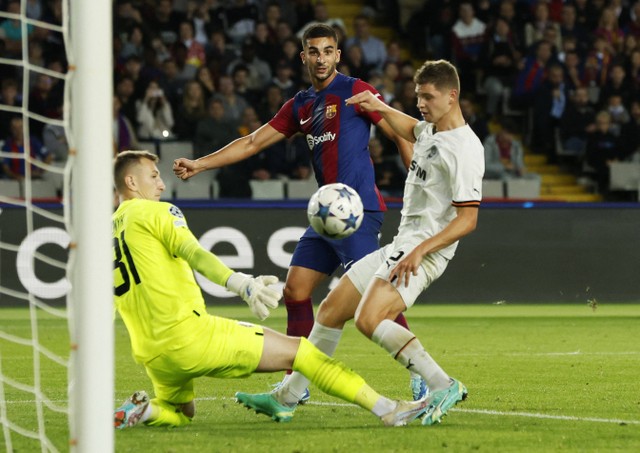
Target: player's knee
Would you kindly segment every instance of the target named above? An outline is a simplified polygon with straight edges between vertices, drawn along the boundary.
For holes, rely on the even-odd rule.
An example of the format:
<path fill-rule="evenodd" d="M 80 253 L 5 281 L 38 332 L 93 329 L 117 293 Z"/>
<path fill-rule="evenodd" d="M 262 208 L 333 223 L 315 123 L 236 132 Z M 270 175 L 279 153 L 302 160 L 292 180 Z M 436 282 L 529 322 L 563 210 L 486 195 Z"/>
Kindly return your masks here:
<path fill-rule="evenodd" d="M 344 306 L 342 306 L 333 299 L 326 297 L 320 305 L 317 312 L 316 317 L 317 322 L 326 327 L 335 328 L 342 328 L 347 321 L 353 318 L 353 313 L 348 313 Z"/>
<path fill-rule="evenodd" d="M 310 303 L 310 293 L 306 289 L 296 285 L 286 282 L 283 291 L 284 300 L 288 302 L 293 302 L 298 301 L 301 303 Z"/>
<path fill-rule="evenodd" d="M 366 337 L 371 338 L 375 329 L 380 321 L 375 317 L 365 311 L 358 311 L 355 316 L 355 324 L 358 330 L 366 336 Z"/>

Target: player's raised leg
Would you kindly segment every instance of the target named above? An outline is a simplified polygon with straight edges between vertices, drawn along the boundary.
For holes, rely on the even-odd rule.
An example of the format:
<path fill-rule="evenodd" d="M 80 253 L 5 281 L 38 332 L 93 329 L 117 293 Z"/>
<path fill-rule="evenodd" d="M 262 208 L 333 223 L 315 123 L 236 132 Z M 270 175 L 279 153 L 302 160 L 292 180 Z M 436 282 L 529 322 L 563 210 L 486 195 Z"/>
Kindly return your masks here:
<path fill-rule="evenodd" d="M 303 374 L 320 389 L 328 394 L 356 404 L 381 418 L 385 425 L 398 426 L 406 424 L 423 415 L 427 409 L 426 400 L 399 403 L 380 395 L 367 384 L 364 379 L 341 363 L 321 352 L 306 339 L 289 337 L 265 328 L 264 349 L 257 371 L 269 372 L 290 367 Z M 295 407 L 278 400 L 275 393 L 249 394 L 238 392 L 236 395 L 237 401 L 259 413 L 264 413 L 277 421 L 286 422 L 291 420 Z"/>
<path fill-rule="evenodd" d="M 399 289 L 382 278 L 374 278 L 369 285 L 357 310 L 355 318 L 357 328 L 366 336 L 389 352 L 391 356 L 404 367 L 421 375 L 429 386 L 431 393 L 427 400 L 430 406 L 426 416 L 426 425 L 437 424 L 450 408 L 458 402 L 466 398 L 467 394 L 466 386 L 451 377 L 444 371 L 428 353 L 414 334 L 391 320 L 395 318 L 396 313 L 407 308 L 401 293 L 413 303 L 410 289 L 404 288 Z"/>

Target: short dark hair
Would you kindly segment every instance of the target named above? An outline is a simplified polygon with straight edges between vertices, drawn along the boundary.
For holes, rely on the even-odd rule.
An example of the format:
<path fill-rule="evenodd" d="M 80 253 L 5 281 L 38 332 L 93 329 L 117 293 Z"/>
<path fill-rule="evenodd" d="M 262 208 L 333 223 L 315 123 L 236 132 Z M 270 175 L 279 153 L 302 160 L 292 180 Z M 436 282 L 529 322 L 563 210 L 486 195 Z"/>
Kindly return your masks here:
<path fill-rule="evenodd" d="M 125 188 L 124 178 L 125 178 L 127 170 L 133 165 L 137 164 L 143 159 L 147 159 L 157 163 L 159 159 L 155 154 L 145 150 L 128 150 L 118 153 L 114 160 L 114 182 L 117 190 L 120 191 Z"/>
<path fill-rule="evenodd" d="M 414 81 L 417 85 L 428 84 L 426 83 L 432 84 L 440 91 L 444 89 L 455 89 L 460 93 L 460 83 L 457 71 L 454 65 L 445 60 L 428 60 L 417 70 L 414 76 Z"/>
<path fill-rule="evenodd" d="M 304 33 L 302 39 L 302 45 L 305 49 L 307 40 L 317 38 L 323 37 L 332 38 L 338 43 L 338 37 L 336 32 L 333 27 L 320 23 L 315 23 L 307 28 Z"/>

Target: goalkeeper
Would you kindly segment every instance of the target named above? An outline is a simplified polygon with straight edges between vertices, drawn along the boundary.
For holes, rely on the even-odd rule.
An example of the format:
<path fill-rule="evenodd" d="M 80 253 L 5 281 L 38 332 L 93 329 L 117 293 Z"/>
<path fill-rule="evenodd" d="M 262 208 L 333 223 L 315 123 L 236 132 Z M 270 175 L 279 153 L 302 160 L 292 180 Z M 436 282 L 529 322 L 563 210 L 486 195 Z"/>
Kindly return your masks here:
<path fill-rule="evenodd" d="M 220 378 L 246 377 L 255 372 L 274 372 L 291 368 L 298 371 L 325 392 L 361 406 L 381 418 L 385 425 L 401 426 L 419 417 L 426 411 L 426 401 L 396 402 L 380 395 L 368 386 L 360 376 L 318 350 L 307 339 L 286 336 L 267 328 L 207 314 L 202 295 L 193 275 L 192 269 L 241 296 L 249 305 L 253 313 L 261 320 L 269 316 L 269 310 L 277 307 L 281 293 L 268 286 L 278 282 L 276 276 L 259 276 L 254 278 L 231 270 L 214 255 L 201 247 L 189 228 L 181 211 L 171 204 L 158 201 L 165 187 L 156 165 L 157 157 L 145 151 L 124 151 L 116 157 L 114 165 L 115 183 L 121 202 L 113 217 L 115 306 L 123 319 L 130 336 L 133 355 L 137 362 L 143 364 L 153 384 L 155 398 L 150 400 L 145 391 L 136 391 L 114 413 L 115 428 L 130 427 L 140 423 L 155 426 L 180 426 L 190 423 L 195 414 L 194 378 L 204 376 Z M 292 409 L 279 411 L 273 418 L 278 421 L 289 421 L 294 413 Z"/>

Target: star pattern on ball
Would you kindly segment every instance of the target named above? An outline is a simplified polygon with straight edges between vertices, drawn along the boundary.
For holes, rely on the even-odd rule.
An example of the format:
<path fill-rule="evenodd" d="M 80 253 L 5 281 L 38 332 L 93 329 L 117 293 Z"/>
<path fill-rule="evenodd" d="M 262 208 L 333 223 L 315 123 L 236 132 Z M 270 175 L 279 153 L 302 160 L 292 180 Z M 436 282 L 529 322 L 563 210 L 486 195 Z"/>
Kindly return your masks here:
<path fill-rule="evenodd" d="M 348 218 L 344 219 L 343 221 L 345 225 L 345 230 L 350 228 L 355 229 L 357 228 L 357 224 L 358 216 L 354 215 L 355 214 L 350 214 Z"/>
<path fill-rule="evenodd" d="M 321 218 L 324 224 L 325 223 L 326 223 L 327 218 L 331 215 L 330 212 L 330 206 L 328 205 L 324 205 L 321 203 L 319 203 L 318 211 L 317 212 L 317 216 Z"/>
<path fill-rule="evenodd" d="M 343 187 L 337 190 L 337 193 L 338 191 L 340 197 L 344 197 L 350 200 L 351 200 L 352 194 L 347 187 Z"/>

